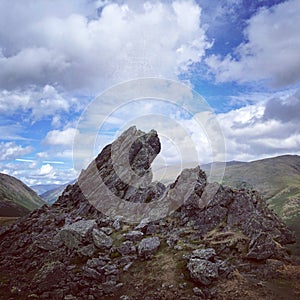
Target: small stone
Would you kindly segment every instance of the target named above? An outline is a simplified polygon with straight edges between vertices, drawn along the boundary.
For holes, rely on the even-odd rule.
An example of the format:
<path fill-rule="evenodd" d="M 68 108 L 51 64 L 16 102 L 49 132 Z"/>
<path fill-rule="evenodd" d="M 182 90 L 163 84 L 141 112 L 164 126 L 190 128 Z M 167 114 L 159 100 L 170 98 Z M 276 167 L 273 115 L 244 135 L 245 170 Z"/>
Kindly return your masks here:
<path fill-rule="evenodd" d="M 117 248 L 117 251 L 123 256 L 131 254 L 135 254 L 136 252 L 136 248 L 133 243 L 132 241 L 126 241 L 122 243 L 120 247 Z"/>
<path fill-rule="evenodd" d="M 187 283 L 185 282 L 181 283 L 179 285 L 180 290 L 181 289 L 185 289 L 187 287 Z"/>
<path fill-rule="evenodd" d="M 141 240 L 144 235 L 144 233 L 143 232 L 136 230 L 132 230 L 134 231 L 131 231 L 125 234 L 125 239 L 128 240 L 133 241 L 133 242 Z"/>
<path fill-rule="evenodd" d="M 95 270 L 86 266 L 83 267 L 84 275 L 86 278 L 90 278 L 93 279 L 98 280 L 102 278 L 101 274 Z"/>
<path fill-rule="evenodd" d="M 102 232 L 103 232 L 107 235 L 111 235 L 113 233 L 113 229 L 109 227 L 102 227 L 100 228 Z"/>
<path fill-rule="evenodd" d="M 123 271 L 128 271 L 131 266 L 132 266 L 133 262 L 130 262 L 123 267 Z"/>
<path fill-rule="evenodd" d="M 182 251 L 183 249 L 184 248 L 180 245 L 176 245 L 175 244 L 174 249 L 178 251 Z"/>
<path fill-rule="evenodd" d="M 93 244 L 89 244 L 89 245 L 82 247 L 77 250 L 78 253 L 84 256 L 90 257 L 94 254 L 96 249 L 95 248 Z"/>
<path fill-rule="evenodd" d="M 193 287 L 193 291 L 194 295 L 204 298 L 205 298 L 205 296 L 201 289 L 197 287 L 195 287 L 194 289 Z"/>
<path fill-rule="evenodd" d="M 117 216 L 115 220 L 115 222 L 114 220 L 112 227 L 113 225 L 114 229 L 118 231 L 121 230 L 122 226 L 122 221 L 123 217 L 121 216 Z"/>

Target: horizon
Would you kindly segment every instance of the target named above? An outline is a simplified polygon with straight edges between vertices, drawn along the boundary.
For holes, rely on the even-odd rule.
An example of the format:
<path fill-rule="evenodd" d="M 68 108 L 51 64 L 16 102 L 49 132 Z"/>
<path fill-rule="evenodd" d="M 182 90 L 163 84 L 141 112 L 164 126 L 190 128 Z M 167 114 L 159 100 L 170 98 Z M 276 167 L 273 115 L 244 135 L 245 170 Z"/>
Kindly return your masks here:
<path fill-rule="evenodd" d="M 150 1 L 120 0 L 116 1 L 60 0 L 60 5 L 49 0 L 38 3 L 32 0 L 11 2 L 0 0 L 0 112 L 2 116 L 0 123 L 0 172 L 16 177 L 30 186 L 41 184 L 63 184 L 77 178 L 78 174 L 73 159 L 73 140 L 81 134 L 80 125 L 86 112 L 103 94 L 133 80 L 146 78 L 167 79 L 174 82 L 174 90 L 164 102 L 156 98 L 134 99 L 125 105 L 115 106 L 119 99 L 107 98 L 95 107 L 108 113 L 102 127 L 97 116 L 90 112 L 89 125 L 97 133 L 95 139 L 87 142 L 95 155 L 107 144 L 113 141 L 119 133 L 135 122 L 144 130 L 157 126 L 163 148 L 158 158 L 161 164 L 178 164 L 182 158 L 182 151 L 189 157 L 198 157 L 198 163 L 211 160 L 214 152 L 207 131 L 194 121 L 196 116 L 207 122 L 212 115 L 219 124 L 226 149 L 226 162 L 234 161 L 247 162 L 285 155 L 300 155 L 300 44 L 299 27 L 300 2 L 295 0 L 266 0 L 248 3 L 241 0 L 223 0 L 213 4 L 210 0 Z M 177 100 L 176 107 L 169 104 L 181 93 L 175 83 L 184 84 L 199 96 L 199 104 L 192 98 L 192 110 L 189 116 Z M 181 95 L 188 103 L 190 94 Z M 170 123 L 161 118 L 162 111 Z"/>

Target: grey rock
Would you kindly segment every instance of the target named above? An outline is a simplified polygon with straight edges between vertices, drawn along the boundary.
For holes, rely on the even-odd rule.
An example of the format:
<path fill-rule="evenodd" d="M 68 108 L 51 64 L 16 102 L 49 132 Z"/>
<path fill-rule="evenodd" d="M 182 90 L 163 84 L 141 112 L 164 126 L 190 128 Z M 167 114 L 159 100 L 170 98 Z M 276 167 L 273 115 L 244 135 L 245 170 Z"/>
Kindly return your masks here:
<path fill-rule="evenodd" d="M 152 237 L 148 238 L 143 238 L 138 247 L 138 252 L 139 256 L 147 259 L 148 258 L 149 258 L 156 253 L 160 245 L 160 241 L 158 237 Z"/>
<path fill-rule="evenodd" d="M 80 220 L 80 221 L 70 224 L 64 226 L 60 231 L 60 237 L 63 243 L 70 249 L 76 249 L 78 248 L 80 243 L 92 230 L 96 225 L 96 221 L 94 220 Z"/>
<path fill-rule="evenodd" d="M 272 238 L 271 238 L 269 234 L 265 233 L 260 233 L 259 235 L 252 239 L 249 245 L 249 250 L 246 256 L 246 257 L 250 259 L 263 260 L 271 257 L 276 251 L 276 245 Z"/>
<path fill-rule="evenodd" d="M 193 251 L 191 255 L 191 258 L 197 258 L 207 260 L 212 260 L 216 255 L 216 253 L 214 249 L 212 248 L 208 248 L 204 249 L 198 249 Z"/>
<path fill-rule="evenodd" d="M 188 269 L 190 273 L 191 278 L 195 281 L 204 285 L 209 285 L 215 280 L 219 277 L 218 272 L 218 268 L 216 264 L 206 260 L 196 258 L 192 258 L 188 263 Z"/>
<path fill-rule="evenodd" d="M 123 267 L 123 271 L 128 271 L 131 266 L 132 266 L 133 262 L 130 262 Z"/>
<path fill-rule="evenodd" d="M 118 216 L 120 217 L 117 217 L 113 223 L 113 225 L 111 225 L 115 228 L 114 229 L 118 231 L 121 230 L 122 226 L 122 221 L 123 217 L 122 216 Z"/>
<path fill-rule="evenodd" d="M 102 232 L 103 231 L 106 235 L 111 235 L 113 233 L 113 229 L 109 227 L 102 227 L 100 228 Z"/>
<path fill-rule="evenodd" d="M 144 233 L 140 231 L 136 230 L 132 230 L 134 231 L 131 231 L 125 234 L 125 239 L 128 240 L 135 242 L 141 240 L 144 235 Z"/>
<path fill-rule="evenodd" d="M 126 295 L 121 295 L 123 296 L 120 296 L 119 300 L 131 300 L 131 298 L 130 297 Z"/>
<path fill-rule="evenodd" d="M 103 290 L 105 294 L 112 294 L 118 290 L 117 283 L 116 281 L 111 280 L 109 281 L 104 282 L 102 286 L 103 286 Z"/>
<path fill-rule="evenodd" d="M 112 239 L 103 232 L 95 228 L 94 228 L 92 232 L 92 235 L 94 243 L 97 248 L 104 249 L 108 249 L 112 247 L 113 241 Z"/>
<path fill-rule="evenodd" d="M 197 287 L 196 287 L 192 289 L 194 290 L 193 291 L 194 295 L 198 296 L 202 298 L 205 298 L 205 296 L 201 289 Z"/>
<path fill-rule="evenodd" d="M 92 254 L 94 254 L 96 250 L 93 244 L 91 244 L 78 248 L 77 252 L 82 255 L 85 256 L 90 257 L 94 255 Z"/>
<path fill-rule="evenodd" d="M 118 252 L 123 256 L 131 254 L 135 254 L 136 252 L 136 248 L 133 243 L 132 241 L 126 241 L 122 243 L 117 249 Z"/>
<path fill-rule="evenodd" d="M 64 300 L 77 300 L 78 298 L 72 295 L 66 295 L 64 298 Z"/>
<path fill-rule="evenodd" d="M 57 249 L 61 246 L 63 245 L 63 244 L 58 234 L 51 238 L 50 236 L 44 236 L 43 238 L 37 239 L 37 241 L 35 243 L 38 248 L 49 251 L 53 251 Z"/>
<path fill-rule="evenodd" d="M 93 259 L 89 259 L 86 263 L 86 266 L 90 268 L 99 269 L 100 269 L 106 265 L 107 264 L 107 260 L 105 260 L 98 258 L 91 258 Z"/>
<path fill-rule="evenodd" d="M 144 231 L 146 231 L 147 227 L 148 227 L 149 223 L 150 222 L 148 218 L 145 218 L 141 220 L 139 224 L 135 227 L 135 230 Z"/>
<path fill-rule="evenodd" d="M 66 269 L 64 264 L 60 262 L 56 261 L 55 262 L 47 263 L 43 265 L 41 269 L 37 272 L 32 281 L 32 285 L 38 287 L 43 290 L 48 291 L 46 290 L 51 290 L 51 286 L 58 284 L 64 280 L 66 273 Z"/>
<path fill-rule="evenodd" d="M 102 279 L 102 275 L 97 271 L 94 269 L 90 268 L 86 266 L 84 266 L 83 269 L 83 275 L 87 278 L 95 279 L 96 280 L 100 280 Z"/>

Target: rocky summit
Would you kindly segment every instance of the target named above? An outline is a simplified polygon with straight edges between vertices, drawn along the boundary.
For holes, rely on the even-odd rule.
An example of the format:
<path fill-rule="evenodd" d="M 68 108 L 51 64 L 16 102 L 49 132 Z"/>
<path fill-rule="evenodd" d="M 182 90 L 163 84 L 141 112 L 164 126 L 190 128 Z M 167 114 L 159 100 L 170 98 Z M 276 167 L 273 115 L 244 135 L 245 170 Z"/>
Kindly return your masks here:
<path fill-rule="evenodd" d="M 285 245 L 296 242 L 294 235 L 274 212 L 268 208 L 263 198 L 256 191 L 233 189 L 216 184 L 208 184 L 205 173 L 198 167 L 183 170 L 174 183 L 168 186 L 152 181 L 151 164 L 160 151 L 160 143 L 157 133 L 153 130 L 146 134 L 132 126 L 110 145 L 106 146 L 98 156 L 80 176 L 75 184 L 68 186 L 55 204 L 50 207 L 45 205 L 9 226 L 3 227 L 0 232 L 0 299 L 124 299 L 280 299 L 273 280 L 286 280 L 286 272 L 297 269 Z M 289 296 L 296 298 L 300 287 L 295 285 L 289 291 Z"/>

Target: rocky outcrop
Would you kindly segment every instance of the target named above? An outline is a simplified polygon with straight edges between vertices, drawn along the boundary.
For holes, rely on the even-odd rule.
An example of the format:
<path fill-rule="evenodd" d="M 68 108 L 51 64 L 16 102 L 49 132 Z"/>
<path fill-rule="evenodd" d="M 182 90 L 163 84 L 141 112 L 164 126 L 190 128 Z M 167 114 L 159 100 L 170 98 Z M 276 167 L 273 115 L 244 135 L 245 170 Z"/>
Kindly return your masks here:
<path fill-rule="evenodd" d="M 76 183 L 67 187 L 53 207 L 44 206 L 9 227 L 3 227 L 0 232 L 0 299 L 15 299 L 141 299 L 151 295 L 152 299 L 191 299 L 196 296 L 210 298 L 216 295 L 219 284 L 233 277 L 233 270 L 251 274 L 263 279 L 268 278 L 290 260 L 285 244 L 294 242 L 294 235 L 267 205 L 257 192 L 245 190 L 235 190 L 215 184 L 208 184 L 205 174 L 199 167 L 183 170 L 174 183 L 167 187 L 160 183 L 151 183 L 151 163 L 160 150 L 160 144 L 156 131 L 145 133 L 133 127 L 123 133 L 113 144 L 106 146 L 98 156 L 80 176 Z"/>

